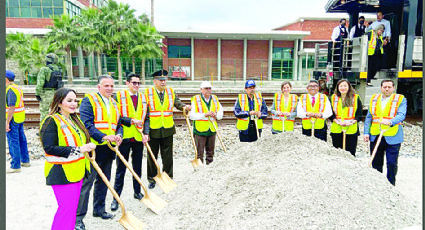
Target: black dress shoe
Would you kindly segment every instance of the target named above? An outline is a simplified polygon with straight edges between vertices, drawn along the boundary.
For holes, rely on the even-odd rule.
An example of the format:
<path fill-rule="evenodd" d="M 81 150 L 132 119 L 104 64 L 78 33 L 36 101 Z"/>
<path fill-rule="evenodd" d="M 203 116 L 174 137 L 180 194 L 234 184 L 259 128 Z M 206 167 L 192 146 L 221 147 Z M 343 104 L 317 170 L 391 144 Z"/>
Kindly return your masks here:
<path fill-rule="evenodd" d="M 106 212 L 104 212 L 101 214 L 95 213 L 94 211 L 93 216 L 94 217 L 99 217 L 103 219 L 110 219 L 114 217 L 114 215 Z"/>
<path fill-rule="evenodd" d="M 115 198 L 111 204 L 111 211 L 116 211 L 118 209 L 118 205 L 119 205 L 117 201 L 116 202 Z"/>
<path fill-rule="evenodd" d="M 141 193 L 134 193 L 134 198 L 140 200 L 145 196 Z"/>
<path fill-rule="evenodd" d="M 75 230 L 85 230 L 85 226 L 82 220 L 76 220 L 75 226 Z"/>
<path fill-rule="evenodd" d="M 155 182 L 153 182 L 149 184 L 148 188 L 151 189 L 155 188 Z"/>

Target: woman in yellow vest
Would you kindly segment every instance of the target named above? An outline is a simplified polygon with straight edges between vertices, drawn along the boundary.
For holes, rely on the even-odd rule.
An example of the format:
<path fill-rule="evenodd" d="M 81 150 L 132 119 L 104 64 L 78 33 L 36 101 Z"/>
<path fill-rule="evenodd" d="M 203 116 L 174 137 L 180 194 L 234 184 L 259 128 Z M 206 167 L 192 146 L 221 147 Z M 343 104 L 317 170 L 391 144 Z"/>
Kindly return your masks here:
<path fill-rule="evenodd" d="M 76 216 L 82 182 L 85 175 L 90 169 L 89 161 L 84 156 L 83 152 L 89 152 L 95 149 L 96 145 L 90 142 L 90 137 L 88 132 L 81 121 L 76 112 L 78 104 L 75 91 L 71 89 L 61 88 L 55 94 L 50 109 L 50 114 L 42 121 L 41 126 L 40 136 L 46 159 L 44 171 L 47 185 L 51 185 L 55 195 L 58 204 L 58 208 L 53 221 L 51 230 L 72 230 L 75 226 Z"/>
<path fill-rule="evenodd" d="M 332 139 L 333 146 L 337 148 L 343 148 L 343 132 L 346 131 L 346 150 L 350 152 L 354 156 L 355 156 L 359 132 L 358 122 L 362 120 L 362 104 L 359 96 L 351 85 L 347 79 L 340 79 L 337 83 L 334 93 L 331 98 L 331 102 L 332 106 L 333 114 L 330 118 L 332 122 L 330 130 Z"/>
<path fill-rule="evenodd" d="M 367 84 L 368 86 L 372 86 L 371 81 L 371 79 L 374 79 L 376 74 L 380 69 L 382 65 L 384 52 L 383 46 L 387 45 L 387 40 L 382 40 L 382 35 L 385 29 L 384 25 L 380 24 L 375 30 L 372 30 L 366 33 L 368 37 L 368 63 Z"/>
<path fill-rule="evenodd" d="M 294 94 L 290 94 L 292 87 L 291 83 L 288 81 L 282 83 L 281 88 L 282 93 L 276 93 L 274 96 L 274 100 L 271 109 L 272 116 L 273 120 L 272 127 L 272 133 L 275 134 L 280 133 L 284 130 L 285 131 L 293 131 L 295 118 L 296 114 L 296 109 L 298 97 Z"/>

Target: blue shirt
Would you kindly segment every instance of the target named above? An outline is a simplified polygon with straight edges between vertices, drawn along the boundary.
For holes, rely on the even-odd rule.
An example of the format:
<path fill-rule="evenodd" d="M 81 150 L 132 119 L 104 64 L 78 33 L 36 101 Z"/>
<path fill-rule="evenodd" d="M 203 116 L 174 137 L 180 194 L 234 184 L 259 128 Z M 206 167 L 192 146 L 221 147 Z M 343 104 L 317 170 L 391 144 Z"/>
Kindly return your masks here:
<path fill-rule="evenodd" d="M 16 107 L 17 97 L 14 91 L 10 89 L 7 93 L 6 96 L 6 100 L 7 106 L 11 106 Z"/>

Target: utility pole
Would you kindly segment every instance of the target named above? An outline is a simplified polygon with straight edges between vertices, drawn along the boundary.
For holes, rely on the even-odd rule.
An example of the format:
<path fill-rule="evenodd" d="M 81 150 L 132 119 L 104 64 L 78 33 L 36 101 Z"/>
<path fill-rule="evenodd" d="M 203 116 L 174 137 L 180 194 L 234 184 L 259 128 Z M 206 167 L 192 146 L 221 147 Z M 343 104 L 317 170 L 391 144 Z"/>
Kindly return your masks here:
<path fill-rule="evenodd" d="M 151 0 L 151 25 L 154 25 L 154 0 Z"/>

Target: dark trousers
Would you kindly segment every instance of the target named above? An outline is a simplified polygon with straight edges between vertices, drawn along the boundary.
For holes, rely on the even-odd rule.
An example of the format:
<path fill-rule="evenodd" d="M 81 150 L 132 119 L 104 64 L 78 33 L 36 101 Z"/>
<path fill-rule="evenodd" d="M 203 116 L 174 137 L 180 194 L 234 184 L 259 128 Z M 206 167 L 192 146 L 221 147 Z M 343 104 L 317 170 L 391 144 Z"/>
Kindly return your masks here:
<path fill-rule="evenodd" d="M 119 146 L 119 150 L 121 154 L 127 161 L 129 160 L 130 150 L 132 150 L 132 167 L 136 174 L 141 178 L 141 173 L 143 154 L 143 142 L 130 142 L 129 140 L 125 140 L 127 141 Z M 114 188 L 120 196 L 123 189 L 125 173 L 127 168 L 117 155 L 116 160 L 116 166 L 117 164 Z M 140 193 L 141 189 L 140 185 L 137 180 L 133 176 L 133 189 L 135 194 Z"/>
<path fill-rule="evenodd" d="M 258 139 L 256 129 L 255 122 L 252 120 L 251 119 L 248 126 L 248 130 L 243 131 L 239 131 L 239 134 L 240 142 L 253 142 L 257 140 Z M 262 129 L 259 129 L 259 135 L 261 138 L 261 135 Z"/>
<path fill-rule="evenodd" d="M 151 138 L 149 143 L 156 160 L 158 157 L 159 150 L 161 153 L 161 157 L 163 166 L 162 169 L 164 171 L 173 179 L 173 136 L 168 137 L 160 138 Z M 147 160 L 147 178 L 150 183 L 155 183 L 153 178 L 158 174 L 157 169 L 155 164 L 149 153 L 148 153 Z"/>
<path fill-rule="evenodd" d="M 197 150 L 198 157 L 203 163 L 204 150 L 206 154 L 205 160 L 207 165 L 213 162 L 214 153 L 215 145 L 216 134 L 215 134 L 211 136 L 204 136 L 196 135 L 195 133 L 194 137 Z"/>
<path fill-rule="evenodd" d="M 326 142 L 327 140 L 327 126 L 325 125 L 326 126 L 322 129 L 315 129 L 314 134 L 315 137 Z M 306 129 L 302 128 L 302 134 L 303 134 L 307 136 L 311 136 L 311 129 Z"/>
<path fill-rule="evenodd" d="M 87 212 L 88 204 L 90 193 L 91 188 L 94 181 L 93 202 L 93 212 L 95 213 L 102 214 L 105 210 L 105 200 L 108 188 L 101 178 L 97 173 L 95 169 L 91 165 L 91 172 L 88 177 L 84 178 L 83 183 L 81 190 L 80 198 L 77 211 L 77 220 L 82 220 L 85 216 Z M 113 159 L 115 159 L 110 156 L 114 156 L 114 152 L 111 151 L 107 145 L 96 145 L 96 161 L 100 168 L 110 182 L 111 168 Z M 97 157 L 102 153 L 103 157 Z"/>
<path fill-rule="evenodd" d="M 358 134 L 346 134 L 346 150 L 348 151 L 355 157 L 356 150 L 358 139 Z M 331 135 L 333 146 L 336 148 L 343 148 L 343 134 L 341 133 L 332 133 L 329 135 Z"/>
<path fill-rule="evenodd" d="M 384 156 L 384 152 L 386 153 L 387 173 L 387 178 L 392 185 L 395 185 L 397 170 L 397 165 L 399 152 L 401 145 L 402 144 L 390 145 L 386 142 L 386 141 L 384 137 L 383 137 L 379 146 L 378 147 L 376 154 L 372 163 L 372 167 L 382 173 L 383 169 Z M 375 141 L 370 143 L 370 150 L 372 154 L 372 152 L 376 144 L 376 142 L 378 138 L 375 138 Z"/>
<path fill-rule="evenodd" d="M 381 66 L 382 58 L 382 54 L 376 53 L 374 55 L 370 56 L 368 56 L 368 68 L 367 79 L 367 83 L 370 83 L 372 78 L 374 78 L 377 72 L 380 70 Z"/>

